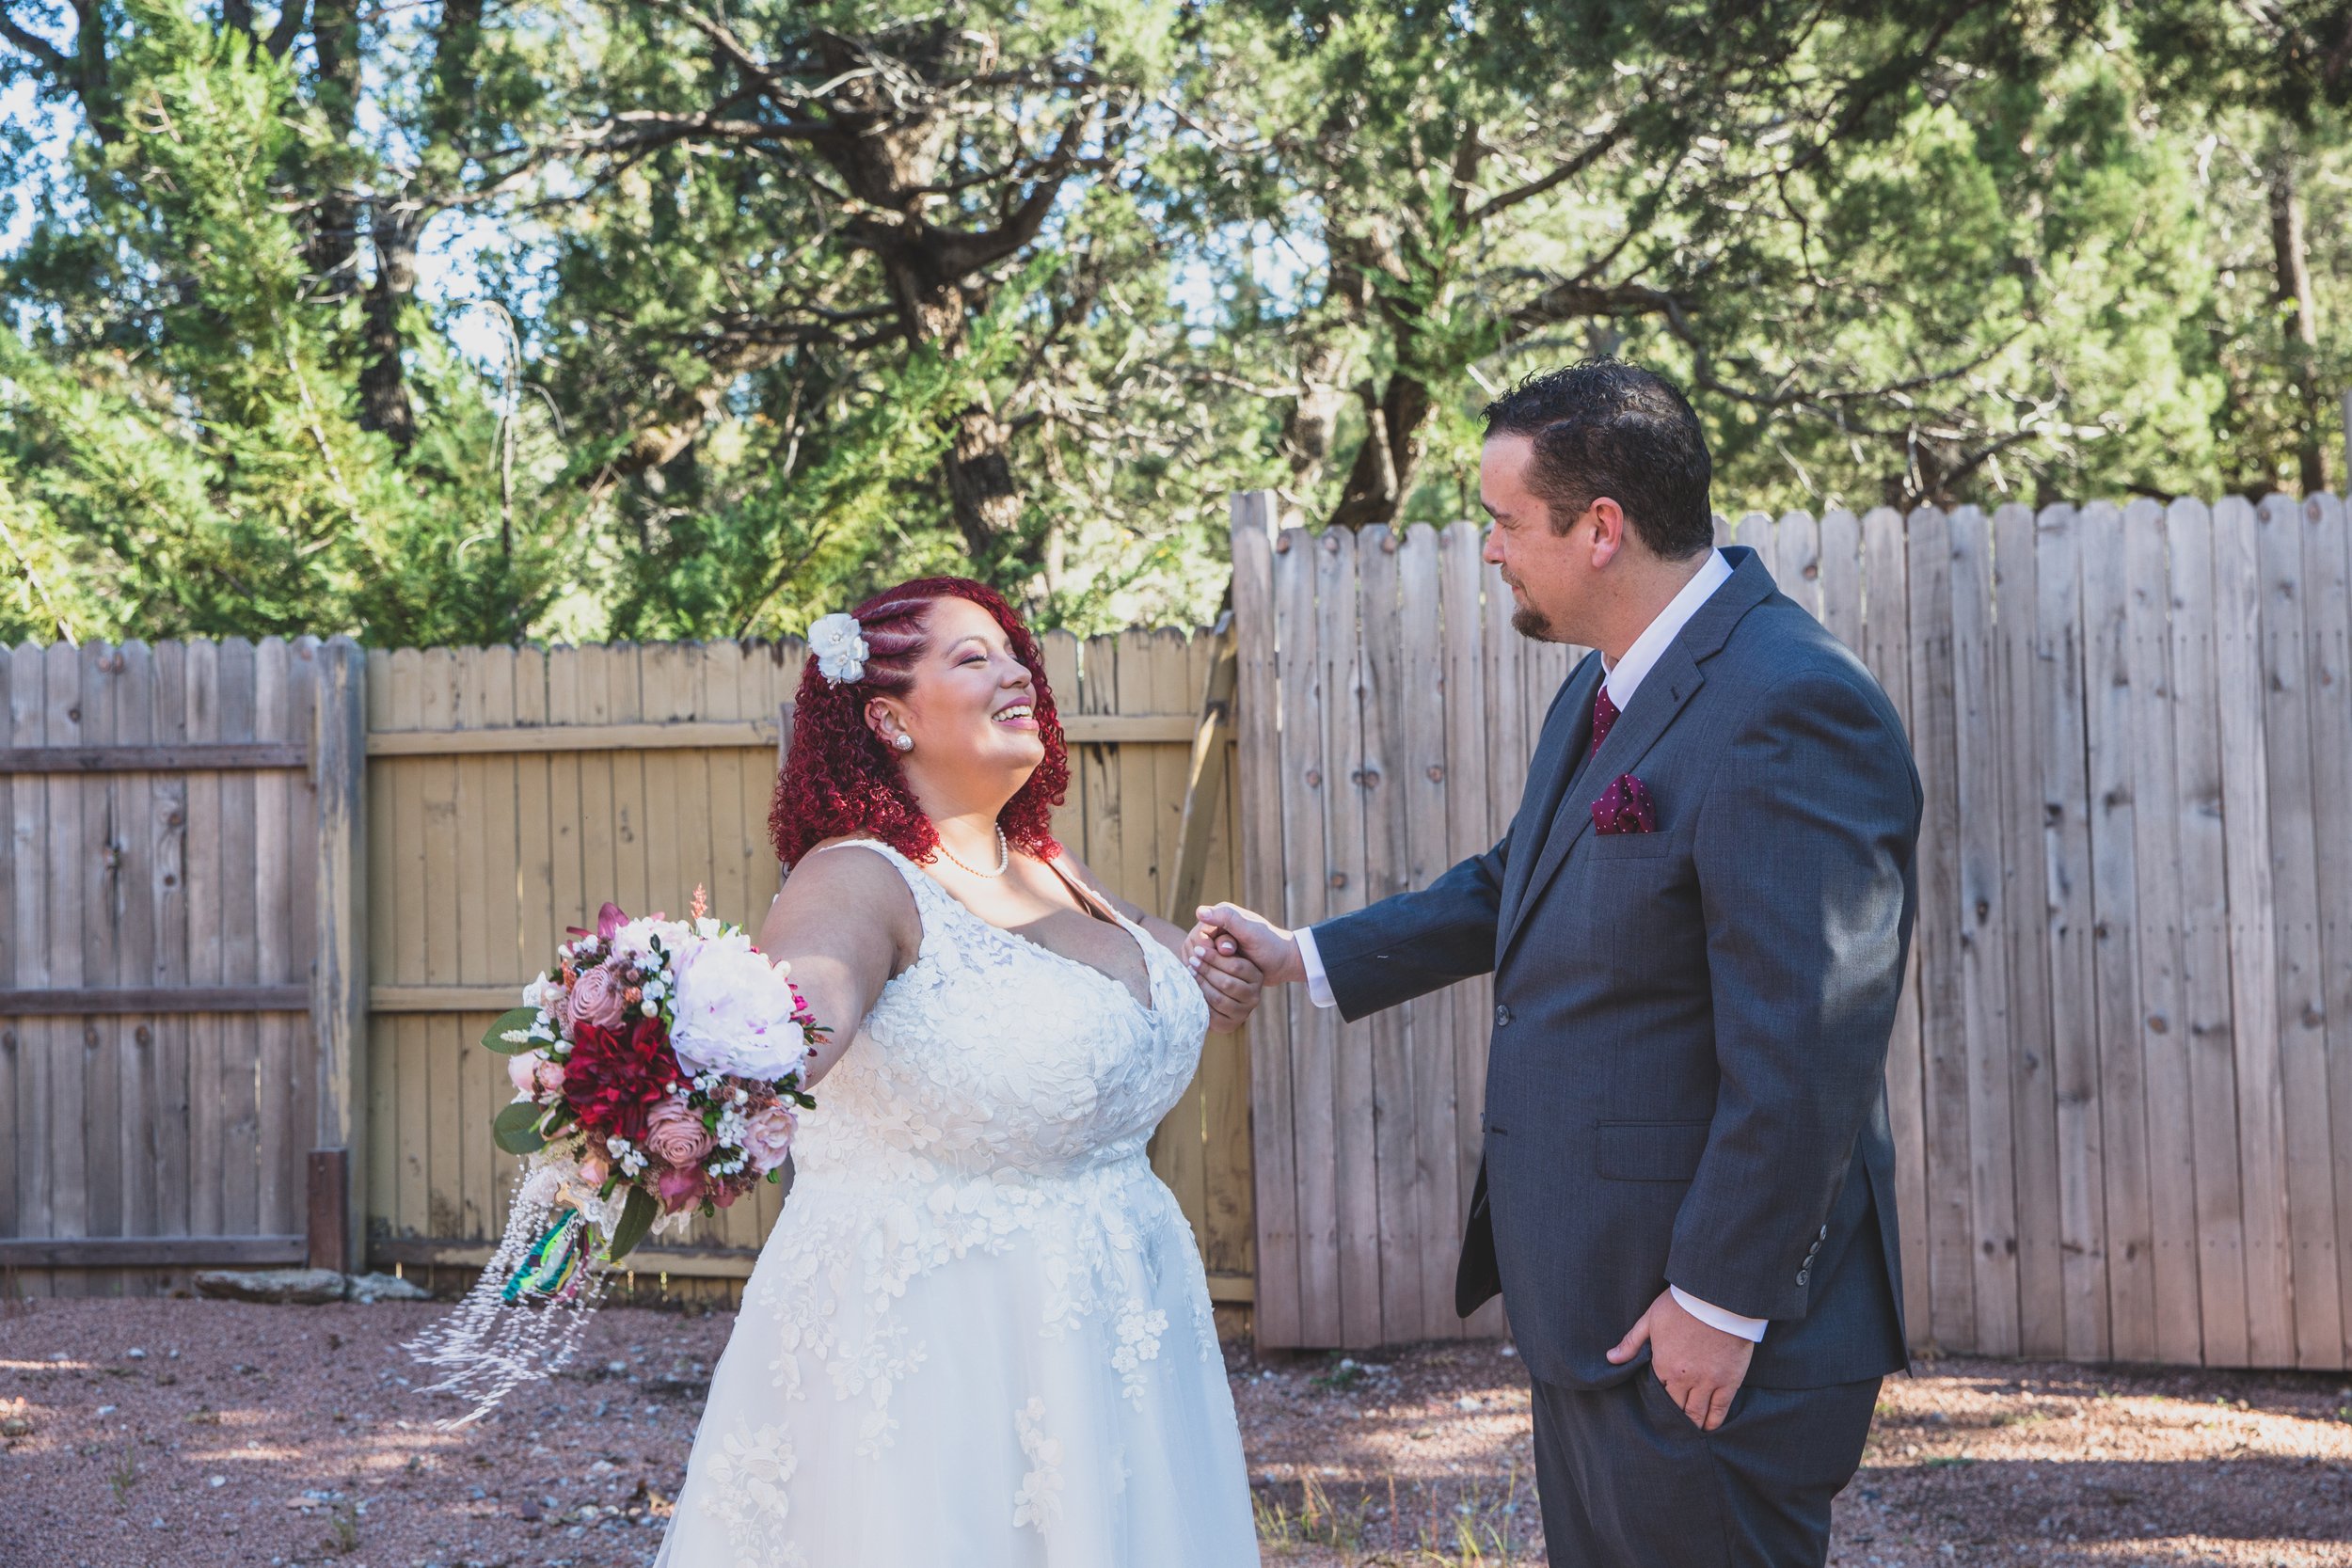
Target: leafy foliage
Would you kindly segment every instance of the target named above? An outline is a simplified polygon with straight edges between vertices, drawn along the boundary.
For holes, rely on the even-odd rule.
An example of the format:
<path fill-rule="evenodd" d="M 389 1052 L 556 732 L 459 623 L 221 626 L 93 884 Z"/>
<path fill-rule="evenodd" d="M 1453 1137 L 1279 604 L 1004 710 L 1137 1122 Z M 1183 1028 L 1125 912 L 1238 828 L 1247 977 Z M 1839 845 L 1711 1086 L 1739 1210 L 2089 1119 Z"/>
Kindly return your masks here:
<path fill-rule="evenodd" d="M 62 162 L 23 124 L 0 133 L 0 191 L 32 221 L 0 277 L 0 637 L 353 631 L 376 643 L 776 634 L 899 576 L 972 570 L 1073 627 L 1214 613 L 1231 489 L 1274 485 L 1293 520 L 1372 528 L 1474 514 L 1479 404 L 1524 371 L 1597 351 L 1630 354 L 1685 381 L 1711 432 L 1726 510 L 2289 488 L 2327 479 L 2349 364 L 2351 12 L 2338 0 L 2243 8 L 2214 0 L 1581 0 L 1522 8 L 1242 0 L 980 0 L 951 12 L 869 0 L 290 1 L 272 18 L 241 0 L 20 0 L 0 13 L 0 72 L 65 129 Z"/>

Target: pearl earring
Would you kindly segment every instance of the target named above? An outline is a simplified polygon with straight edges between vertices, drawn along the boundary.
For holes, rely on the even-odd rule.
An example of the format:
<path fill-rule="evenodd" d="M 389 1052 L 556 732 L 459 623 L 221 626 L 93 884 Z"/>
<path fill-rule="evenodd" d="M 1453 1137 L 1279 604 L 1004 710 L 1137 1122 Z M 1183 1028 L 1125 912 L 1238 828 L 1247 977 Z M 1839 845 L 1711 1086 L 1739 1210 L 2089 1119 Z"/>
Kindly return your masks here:
<path fill-rule="evenodd" d="M 914 743 L 911 736 L 900 734 L 894 737 L 893 743 L 897 750 L 902 753 L 911 752 L 914 748 Z"/>

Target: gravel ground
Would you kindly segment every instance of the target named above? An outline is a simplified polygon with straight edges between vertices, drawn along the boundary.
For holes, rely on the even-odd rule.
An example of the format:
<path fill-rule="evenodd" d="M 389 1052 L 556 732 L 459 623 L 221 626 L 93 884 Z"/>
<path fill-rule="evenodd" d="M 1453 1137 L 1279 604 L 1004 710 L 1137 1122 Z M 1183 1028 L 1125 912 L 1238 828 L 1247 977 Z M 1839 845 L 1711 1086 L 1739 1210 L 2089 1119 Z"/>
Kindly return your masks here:
<path fill-rule="evenodd" d="M 463 1433 L 434 1430 L 439 1406 L 407 1394 L 398 1343 L 443 1308 L 421 1306 L 272 1307 L 204 1301 L 90 1300 L 12 1304 L 0 1317 L 0 1568 L 211 1568 L 222 1564 L 635 1568 L 650 1560 L 731 1315 L 607 1308 L 574 1372 L 517 1395 L 499 1418 Z M 2352 1564 L 2352 1390 L 2340 1375 L 2218 1374 L 1946 1360 L 1888 1383 L 1862 1476 L 1840 1501 L 1834 1563 L 1865 1564 Z M 1542 1562 L 1523 1374 L 1506 1348 L 1433 1345 L 1374 1358 L 1230 1355 L 1268 1563 L 1298 1567 Z"/>

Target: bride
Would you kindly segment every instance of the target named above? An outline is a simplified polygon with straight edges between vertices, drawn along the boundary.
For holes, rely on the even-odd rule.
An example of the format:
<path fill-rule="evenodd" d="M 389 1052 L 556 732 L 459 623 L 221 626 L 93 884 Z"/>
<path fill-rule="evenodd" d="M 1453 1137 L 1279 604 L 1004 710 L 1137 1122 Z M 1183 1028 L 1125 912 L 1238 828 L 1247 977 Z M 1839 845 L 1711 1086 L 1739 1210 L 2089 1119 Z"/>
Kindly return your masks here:
<path fill-rule="evenodd" d="M 1236 1023 L 1254 1006 L 1260 976 L 1235 955 L 1185 953 L 1183 933 L 1112 897 L 1047 831 L 1069 777 L 1062 735 L 1036 641 L 999 594 L 966 578 L 913 580 L 815 628 L 771 830 L 790 874 L 759 935 L 834 1032 L 810 1066 L 820 1085 L 795 1142 L 795 1186 L 748 1282 L 656 1568 L 1225 1568 L 1259 1562 L 1244 1461 L 1200 1257 L 1177 1202 L 1149 1168 L 1145 1143 L 1194 1074 L 1211 1014 Z"/>

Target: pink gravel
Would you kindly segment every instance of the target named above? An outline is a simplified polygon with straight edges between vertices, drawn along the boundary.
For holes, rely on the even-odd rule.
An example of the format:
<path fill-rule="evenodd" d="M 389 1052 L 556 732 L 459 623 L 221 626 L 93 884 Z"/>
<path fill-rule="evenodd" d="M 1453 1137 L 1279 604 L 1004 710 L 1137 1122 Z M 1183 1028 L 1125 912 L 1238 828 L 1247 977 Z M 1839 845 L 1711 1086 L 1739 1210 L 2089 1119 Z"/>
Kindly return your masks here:
<path fill-rule="evenodd" d="M 0 1306 L 0 1568 L 191 1568 L 333 1563 L 339 1568 L 637 1568 L 651 1559 L 732 1314 L 608 1307 L 572 1372 L 517 1393 L 497 1418 L 460 1433 L 434 1428 L 447 1405 L 410 1394 L 400 1342 L 446 1308 L 419 1305 L 279 1307 L 190 1300 L 47 1300 Z M 1862 1476 L 1840 1502 L 1834 1562 L 1849 1568 L 2008 1563 L 2352 1564 L 2352 1387 L 2342 1374 L 2224 1374 L 1948 1360 L 1888 1384 Z M 1268 1563 L 1324 1568 L 1542 1561 L 1523 1372 L 1505 1350 L 1486 1345 L 1432 1345 L 1357 1358 L 1229 1354 Z"/>

